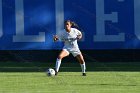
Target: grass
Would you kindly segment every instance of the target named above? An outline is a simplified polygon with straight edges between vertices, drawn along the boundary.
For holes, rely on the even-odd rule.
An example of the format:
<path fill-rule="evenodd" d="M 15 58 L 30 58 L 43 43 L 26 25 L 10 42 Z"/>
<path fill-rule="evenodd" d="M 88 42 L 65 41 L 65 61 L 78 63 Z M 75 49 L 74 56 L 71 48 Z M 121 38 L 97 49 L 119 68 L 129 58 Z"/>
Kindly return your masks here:
<path fill-rule="evenodd" d="M 85 77 L 81 76 L 81 72 L 60 72 L 58 76 L 53 77 L 49 77 L 43 72 L 0 72 L 0 93 L 140 93 L 140 72 L 125 72 L 121 71 L 117 72 L 109 71 L 104 72 L 100 71 L 101 72 L 87 72 L 87 76 Z"/>
<path fill-rule="evenodd" d="M 54 67 L 55 66 L 55 62 L 41 62 L 43 63 L 39 62 L 0 62 L 0 72 L 18 72 L 16 71 L 21 72 L 43 72 L 47 69 L 46 68 L 50 67 Z M 140 71 L 140 62 L 86 62 L 87 70 L 90 71 Z M 67 73 L 67 71 L 74 72 L 81 71 L 81 70 L 80 66 L 78 62 L 62 62 L 60 70 L 64 72 L 66 71 Z"/>
<path fill-rule="evenodd" d="M 85 77 L 81 76 L 81 69 L 79 63 L 73 62 L 72 63 L 68 62 L 63 62 L 61 66 L 59 75 L 54 77 L 48 77 L 45 72 L 46 68 L 55 66 L 55 62 L 53 63 L 48 63 L 42 62 L 44 63 L 36 62 L 0 62 L 0 93 L 140 93 L 140 62 L 88 62 L 86 63 L 87 69 L 87 76 Z"/>

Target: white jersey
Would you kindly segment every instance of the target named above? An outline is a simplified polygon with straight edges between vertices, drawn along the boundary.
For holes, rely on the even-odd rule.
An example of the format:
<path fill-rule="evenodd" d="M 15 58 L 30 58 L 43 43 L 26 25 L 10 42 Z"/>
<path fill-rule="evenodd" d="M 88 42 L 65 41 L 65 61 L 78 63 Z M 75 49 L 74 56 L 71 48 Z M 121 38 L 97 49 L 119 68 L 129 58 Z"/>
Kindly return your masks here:
<path fill-rule="evenodd" d="M 61 39 L 64 43 L 64 49 L 79 49 L 77 42 L 77 36 L 80 35 L 81 35 L 81 33 L 78 29 L 74 28 L 73 29 L 72 27 L 70 32 L 63 31 L 65 32 L 61 33 L 60 37 L 59 35 L 60 41 Z"/>

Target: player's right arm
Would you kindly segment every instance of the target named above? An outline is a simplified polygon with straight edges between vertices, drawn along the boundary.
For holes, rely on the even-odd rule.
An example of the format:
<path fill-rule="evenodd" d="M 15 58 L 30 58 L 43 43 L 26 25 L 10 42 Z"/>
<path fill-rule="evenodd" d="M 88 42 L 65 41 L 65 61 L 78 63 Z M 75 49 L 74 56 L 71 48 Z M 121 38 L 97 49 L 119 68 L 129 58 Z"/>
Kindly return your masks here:
<path fill-rule="evenodd" d="M 65 37 L 64 39 L 65 35 L 64 37 L 65 34 L 62 32 L 58 33 L 57 35 L 53 35 L 53 40 L 56 41 L 60 40 L 61 41 L 65 41 Z"/>
<path fill-rule="evenodd" d="M 59 40 L 59 37 L 57 35 L 53 35 L 53 41 L 55 41 Z"/>

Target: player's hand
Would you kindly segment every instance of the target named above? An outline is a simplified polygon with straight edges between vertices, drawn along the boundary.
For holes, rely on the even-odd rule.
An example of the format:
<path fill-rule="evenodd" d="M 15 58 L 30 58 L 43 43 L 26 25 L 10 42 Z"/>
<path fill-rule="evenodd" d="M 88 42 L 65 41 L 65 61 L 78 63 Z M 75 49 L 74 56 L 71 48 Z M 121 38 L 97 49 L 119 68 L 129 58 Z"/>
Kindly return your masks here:
<path fill-rule="evenodd" d="M 82 38 L 82 35 L 77 35 L 77 38 L 78 40 Z"/>
<path fill-rule="evenodd" d="M 56 41 L 59 39 L 57 35 L 53 35 L 53 40 Z"/>

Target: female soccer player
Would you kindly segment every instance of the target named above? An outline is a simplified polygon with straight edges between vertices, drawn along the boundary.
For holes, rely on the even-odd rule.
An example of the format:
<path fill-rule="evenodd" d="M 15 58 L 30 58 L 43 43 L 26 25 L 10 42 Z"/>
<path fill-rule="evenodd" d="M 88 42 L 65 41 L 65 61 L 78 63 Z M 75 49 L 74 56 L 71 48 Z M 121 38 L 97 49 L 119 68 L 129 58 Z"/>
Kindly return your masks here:
<path fill-rule="evenodd" d="M 86 76 L 85 70 L 86 70 L 85 62 L 82 54 L 80 50 L 79 49 L 77 42 L 77 40 L 81 39 L 82 38 L 82 34 L 78 29 L 74 28 L 71 28 L 77 25 L 76 24 L 70 20 L 68 20 L 64 22 L 65 27 L 64 32 L 60 33 L 62 34 L 58 36 L 59 35 L 54 35 L 53 39 L 55 40 L 53 41 L 62 40 L 64 42 L 64 46 L 58 57 L 56 61 L 56 68 L 55 66 L 56 76 L 58 72 L 61 64 L 62 59 L 67 56 L 68 56 L 71 52 L 73 56 L 77 58 L 81 66 L 82 71 L 82 75 L 85 76 Z"/>

